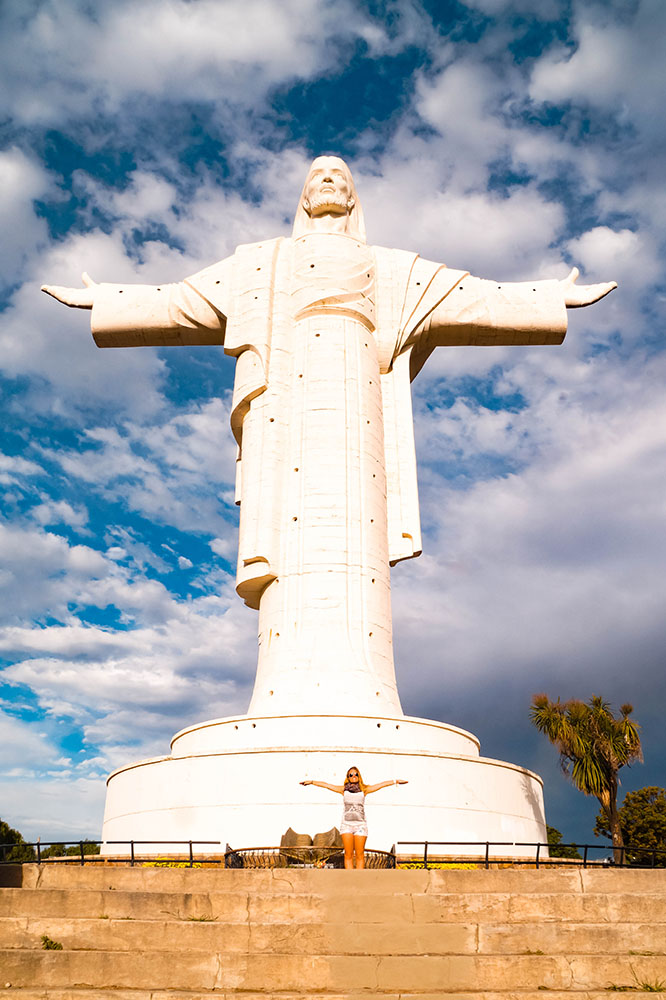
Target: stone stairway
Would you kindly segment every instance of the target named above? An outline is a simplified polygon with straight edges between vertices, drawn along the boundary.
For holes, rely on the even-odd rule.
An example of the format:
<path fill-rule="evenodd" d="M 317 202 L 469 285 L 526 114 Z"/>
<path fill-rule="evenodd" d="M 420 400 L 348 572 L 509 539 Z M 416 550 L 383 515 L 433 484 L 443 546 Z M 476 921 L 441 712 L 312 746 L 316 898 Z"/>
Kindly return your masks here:
<path fill-rule="evenodd" d="M 369 995 L 389 1000 L 500 1000 L 534 1000 L 546 992 L 554 1000 L 572 996 L 593 1000 L 608 996 L 612 989 L 643 986 L 653 993 L 666 978 L 666 871 L 556 870 L 337 871 L 288 869 L 267 871 L 46 866 L 23 867 L 22 887 L 0 889 L 0 997 L 27 1000 L 183 1000 L 206 996 L 260 1000 L 353 1000 Z M 43 936 L 62 949 L 43 949 Z"/>

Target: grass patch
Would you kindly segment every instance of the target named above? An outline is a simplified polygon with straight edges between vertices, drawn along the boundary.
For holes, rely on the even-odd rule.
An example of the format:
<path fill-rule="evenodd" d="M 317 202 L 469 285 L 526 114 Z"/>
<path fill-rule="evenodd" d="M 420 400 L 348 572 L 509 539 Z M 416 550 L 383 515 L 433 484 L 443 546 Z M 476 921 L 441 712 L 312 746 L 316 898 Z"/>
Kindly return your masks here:
<path fill-rule="evenodd" d="M 42 948 L 45 950 L 63 950 L 63 945 L 59 942 L 50 938 L 46 933 L 41 936 Z"/>
<path fill-rule="evenodd" d="M 202 868 L 203 864 L 195 862 L 191 864 L 187 861 L 180 862 L 157 858 L 155 861 L 146 861 L 142 863 L 141 867 L 154 868 Z"/>
<path fill-rule="evenodd" d="M 620 992 L 636 992 L 661 993 L 666 991 L 666 981 L 655 979 L 654 981 L 644 980 L 640 980 L 632 970 L 635 982 L 635 985 L 624 985 L 612 984 L 605 988 L 607 991 Z"/>
<path fill-rule="evenodd" d="M 474 863 L 456 863 L 434 862 L 428 862 L 428 870 L 475 870 L 484 866 Z M 424 866 L 423 862 L 400 862 L 396 865 L 398 869 L 420 870 L 424 870 Z"/>

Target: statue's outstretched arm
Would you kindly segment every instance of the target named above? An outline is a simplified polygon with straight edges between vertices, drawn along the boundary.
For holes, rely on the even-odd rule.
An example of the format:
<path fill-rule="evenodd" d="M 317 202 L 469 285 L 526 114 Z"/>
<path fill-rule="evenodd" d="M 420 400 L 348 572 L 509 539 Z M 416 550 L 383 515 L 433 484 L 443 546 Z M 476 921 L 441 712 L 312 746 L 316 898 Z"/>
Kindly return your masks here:
<path fill-rule="evenodd" d="M 94 340 L 99 347 L 167 346 L 190 345 L 223 345 L 231 293 L 231 257 L 181 282 L 152 286 L 148 285 L 95 283 L 87 274 L 82 274 L 84 288 L 44 285 L 41 290 L 70 307 L 92 310 L 91 324 Z"/>
<path fill-rule="evenodd" d="M 468 275 L 460 279 L 447 295 L 433 310 L 419 332 L 426 337 L 428 350 L 441 346 L 543 345 L 562 343 L 567 329 L 567 309 L 584 307 L 599 300 L 617 287 L 615 282 L 586 285 L 577 285 L 578 270 L 574 267 L 565 280 L 544 280 L 525 282 L 497 282 Z"/>

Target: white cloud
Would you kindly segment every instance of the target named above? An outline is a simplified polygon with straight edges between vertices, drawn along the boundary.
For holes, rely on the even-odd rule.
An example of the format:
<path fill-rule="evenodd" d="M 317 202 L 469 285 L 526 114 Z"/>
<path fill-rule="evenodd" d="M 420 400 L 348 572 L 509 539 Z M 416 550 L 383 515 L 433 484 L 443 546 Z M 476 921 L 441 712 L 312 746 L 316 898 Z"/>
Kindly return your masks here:
<path fill-rule="evenodd" d="M 15 146 L 0 151 L 0 230 L 4 234 L 0 244 L 0 279 L 3 284 L 10 285 L 19 279 L 27 263 L 38 248 L 44 244 L 47 238 L 47 229 L 44 219 L 37 217 L 33 205 L 34 200 L 52 193 L 52 179 L 44 168 Z"/>
<path fill-rule="evenodd" d="M 3 803 L 3 818 L 20 831 L 26 840 L 36 842 L 39 837 L 42 841 L 86 837 L 96 839 L 100 837 L 106 787 L 103 780 L 98 777 L 66 777 L 56 774 L 42 777 L 23 777 L 19 780 L 7 778 L 0 779 L 0 793 Z"/>
<path fill-rule="evenodd" d="M 31 461 L 18 456 L 11 456 L 0 453 L 0 483 L 7 485 L 21 483 L 25 477 L 33 477 L 41 475 L 43 471 L 39 465 Z"/>
<path fill-rule="evenodd" d="M 3 760 L 3 773 L 11 772 L 28 774 L 36 769 L 40 771 L 45 769 L 58 753 L 55 747 L 44 735 L 37 732 L 36 727 L 27 725 L 19 719 L 0 710 L 0 755 Z"/>
<path fill-rule="evenodd" d="M 549 672 L 561 685 L 563 676 L 594 689 L 618 689 L 623 662 L 639 661 L 629 687 L 642 692 L 665 640 L 662 608 L 666 597 L 662 568 L 665 560 L 663 483 L 666 477 L 666 409 L 663 398 L 664 363 L 655 358 L 649 377 L 639 362 L 620 368 L 602 355 L 587 363 L 562 369 L 549 381 L 519 365 L 503 377 L 529 396 L 529 408 L 517 414 L 467 410 L 459 424 L 460 402 L 444 414 L 421 415 L 421 435 L 426 441 L 421 503 L 428 528 L 423 558 L 394 572 L 393 592 L 399 664 L 408 669 L 411 650 L 419 648 L 420 672 L 410 674 L 409 690 L 463 689 L 473 676 L 476 686 L 494 685 L 497 675 L 524 682 Z M 471 456 L 486 451 L 502 456 L 520 457 L 522 448 L 530 462 L 519 472 L 452 490 L 436 469 L 440 443 L 444 461 L 450 457 L 445 448 Z M 446 635 L 446 652 L 442 662 L 442 635 Z"/>
<path fill-rule="evenodd" d="M 140 627 L 126 631 L 112 631 L 75 624 L 37 629 L 27 627 L 8 629 L 0 639 L 0 647 L 18 661 L 3 672 L 9 683 L 26 685 L 38 696 L 41 707 L 53 715 L 65 715 L 79 720 L 87 741 L 92 744 L 138 743 L 134 753 L 145 756 L 159 751 L 167 744 L 171 728 L 179 728 L 182 718 L 195 720 L 216 711 L 220 716 L 242 711 L 248 698 L 254 659 L 251 616 L 235 604 L 229 608 L 231 594 L 220 597 L 205 597 L 181 604 L 171 601 L 158 619 L 146 608 Z M 136 727 L 137 713 L 147 713 L 142 727 Z"/>
<path fill-rule="evenodd" d="M 576 239 L 569 241 L 567 248 L 572 258 L 578 261 L 588 274 L 616 276 L 625 293 L 652 283 L 661 276 L 661 268 L 657 253 L 657 249 L 652 243 L 649 233 L 639 233 L 626 229 L 615 231 L 606 226 L 600 226 L 589 230 Z"/>
<path fill-rule="evenodd" d="M 174 0 L 169 4 L 148 0 L 138 6 L 122 0 L 104 5 L 91 17 L 75 0 L 63 0 L 58 5 L 42 4 L 32 18 L 14 11 L 2 53 L 6 99 L 18 119 L 29 124 L 62 122 L 66 117 L 86 114 L 91 105 L 115 112 L 135 95 L 177 101 L 193 99 L 254 108 L 262 104 L 270 88 L 278 83 L 306 79 L 332 68 L 339 57 L 336 42 L 363 39 L 377 52 L 398 51 L 421 33 L 428 19 L 414 15 L 411 3 L 402 3 L 398 30 L 391 39 L 380 22 L 373 22 L 348 0 L 287 0 L 279 6 L 267 0 L 220 4 L 212 0 Z M 20 30 L 21 50 L 10 43 Z"/>
<path fill-rule="evenodd" d="M 577 45 L 574 51 L 553 51 L 538 61 L 533 72 L 530 90 L 533 99 L 558 103 L 567 100 L 589 103 L 611 110 L 629 124 L 636 117 L 645 121 L 661 112 L 661 93 L 663 89 L 663 55 L 661 40 L 666 24 L 666 11 L 660 0 L 640 0 L 630 9 L 625 6 L 622 19 L 617 17 L 618 10 L 605 3 L 585 1 L 575 4 L 575 30 Z"/>
<path fill-rule="evenodd" d="M 90 314 L 86 311 L 69 309 L 39 291 L 42 283 L 80 286 L 80 271 L 115 274 L 118 280 L 131 279 L 131 266 L 124 252 L 120 238 L 97 233 L 86 236 L 74 236 L 33 258 L 30 267 L 32 277 L 14 294 L 11 306 L 4 312 L 0 342 L 3 358 L 3 371 L 7 377 L 27 377 L 33 380 L 27 394 L 21 398 L 21 407 L 71 418 L 80 410 L 102 407 L 141 417 L 154 413 L 162 404 L 159 388 L 164 375 L 164 364 L 152 349 L 134 350 L 129 358 L 126 351 L 102 351 L 95 347 L 90 334 Z"/>
<path fill-rule="evenodd" d="M 236 547 L 235 544 L 235 540 L 228 534 L 225 538 L 214 538 L 210 543 L 210 547 L 214 553 L 222 558 L 227 559 L 234 557 Z"/>
<path fill-rule="evenodd" d="M 97 551 L 82 545 L 69 546 L 61 537 L 33 528 L 0 524 L 0 593 L 2 597 L 2 619 L 6 622 L 19 621 L 24 615 L 41 617 L 46 611 L 59 617 L 67 617 L 67 605 L 70 599 L 74 599 L 78 588 L 91 580 L 104 578 L 112 565 Z"/>
<path fill-rule="evenodd" d="M 53 501 L 44 496 L 43 502 L 31 509 L 30 516 L 41 525 L 65 524 L 80 530 L 85 528 L 88 520 L 88 515 L 85 507 L 79 506 L 75 508 L 66 501 Z"/>
<path fill-rule="evenodd" d="M 174 414 L 162 424 L 140 424 L 126 423 L 122 429 L 101 427 L 90 428 L 84 432 L 84 439 L 96 447 L 83 450 L 59 449 L 49 452 L 49 458 L 60 465 L 67 476 L 81 481 L 105 496 L 122 500 L 130 509 L 161 523 L 173 525 L 182 529 L 215 532 L 232 530 L 220 502 L 220 490 L 225 499 L 230 495 L 235 468 L 235 446 L 229 427 L 229 401 L 215 398 L 186 412 Z M 117 536 L 123 547 L 134 554 L 138 551 L 126 536 Z M 151 553 L 153 565 L 158 557 Z M 235 511 L 231 516 L 231 523 L 235 522 Z"/>

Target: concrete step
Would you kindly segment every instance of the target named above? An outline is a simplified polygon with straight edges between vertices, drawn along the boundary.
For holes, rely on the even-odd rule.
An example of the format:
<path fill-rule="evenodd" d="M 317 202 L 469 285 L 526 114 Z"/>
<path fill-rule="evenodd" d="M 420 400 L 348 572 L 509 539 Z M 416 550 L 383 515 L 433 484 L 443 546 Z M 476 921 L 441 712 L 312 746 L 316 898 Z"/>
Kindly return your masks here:
<path fill-rule="evenodd" d="M 85 952 L 0 950 L 1 978 L 15 989 L 45 987 L 51 1000 L 51 988 L 80 987 L 110 989 L 227 991 L 266 993 L 296 992 L 309 997 L 318 992 L 353 992 L 357 998 L 365 992 L 396 993 L 425 1000 L 423 995 L 466 991 L 475 997 L 482 991 L 500 992 L 505 998 L 513 990 L 604 991 L 614 986 L 635 985 L 637 981 L 666 980 L 666 957 L 644 956 L 479 956 L 363 956 L 227 955 L 198 953 L 169 955 L 164 952 Z"/>
<path fill-rule="evenodd" d="M 0 946 L 5 949 L 41 949 L 43 934 L 60 942 L 65 950 L 201 952 L 264 954 L 292 952 L 301 955 L 492 955 L 643 954 L 666 955 L 666 935 L 663 927 L 649 923 L 577 924 L 406 924 L 398 925 L 346 923 L 330 924 L 231 923 L 227 921 L 199 921 L 61 918 L 35 917 L 5 917 L 0 919 Z"/>
<path fill-rule="evenodd" d="M 348 884 L 328 893 L 265 893 L 260 890 L 240 892 L 133 892 L 109 889 L 4 889 L 0 890 L 0 916 L 34 916 L 93 919 L 103 917 L 157 920 L 206 918 L 236 922 L 310 923 L 314 922 L 343 923 L 352 919 L 355 923 L 438 924 L 461 923 L 525 923 L 551 921 L 567 921 L 580 924 L 613 922 L 666 924 L 666 893 L 576 893 L 554 892 L 517 894 L 501 893 L 392 893 L 358 892 Z"/>
<path fill-rule="evenodd" d="M 195 1000 L 213 998 L 228 1000 L 242 996 L 242 1000 L 303 1000 L 305 994 L 290 992 L 248 992 L 230 994 L 227 990 L 208 990 L 203 994 L 199 992 L 175 990 L 94 989 L 82 987 L 78 988 L 34 988 L 0 989 L 0 1000 Z M 441 991 L 416 994 L 412 993 L 375 991 L 367 995 L 379 997 L 383 1000 L 461 1000 L 544 1000 L 544 991 L 528 990 L 492 992 L 483 991 L 475 992 Z M 608 1000 L 609 990 L 572 990 L 548 990 L 548 1000 Z M 307 1000 L 359 1000 L 359 991 L 349 992 L 307 993 Z M 650 991 L 652 996 L 666 997 L 666 992 L 656 993 Z"/>
<path fill-rule="evenodd" d="M 343 888 L 371 892 L 466 894 L 495 892 L 516 894 L 573 892 L 612 893 L 621 892 L 666 893 L 666 869 L 642 870 L 618 869 L 552 869 L 404 870 L 369 870 L 361 871 L 294 869 L 250 870 L 167 868 L 116 868 L 101 864 L 84 866 L 46 864 L 23 866 L 22 883 L 24 888 L 63 888 L 108 889 L 150 892 L 241 892 L 246 891 L 281 894 L 285 892 L 305 893 L 330 892 Z"/>
<path fill-rule="evenodd" d="M 600 923 L 618 921 L 638 923 L 649 921 L 663 924 L 666 920 L 666 894 L 606 893 L 569 894 L 565 893 L 491 894 L 419 894 L 413 896 L 413 920 L 420 923 L 476 920 L 480 923 L 525 923 L 545 921 L 563 921 Z M 354 918 L 359 920 L 371 915 L 374 898 L 364 896 L 363 901 L 355 905 Z"/>

